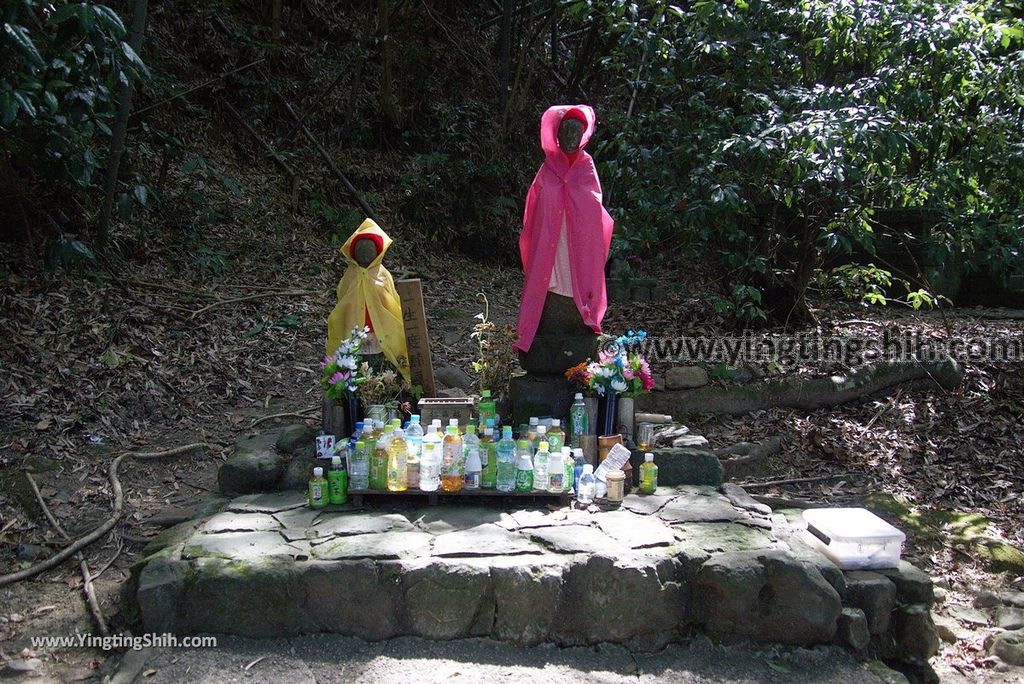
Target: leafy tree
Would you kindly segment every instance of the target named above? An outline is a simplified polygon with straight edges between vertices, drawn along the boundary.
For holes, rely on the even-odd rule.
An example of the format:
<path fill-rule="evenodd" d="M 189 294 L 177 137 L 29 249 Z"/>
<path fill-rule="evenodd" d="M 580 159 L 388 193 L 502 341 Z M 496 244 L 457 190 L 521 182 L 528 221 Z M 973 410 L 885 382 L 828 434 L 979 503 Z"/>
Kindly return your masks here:
<path fill-rule="evenodd" d="M 1020 3 L 968 2 L 961 0 L 736 0 L 732 2 L 699 1 L 685 6 L 652 1 L 584 0 L 570 7 L 577 17 L 599 21 L 618 41 L 595 65 L 602 73 L 605 123 L 613 133 L 599 154 L 605 186 L 621 211 L 619 249 L 641 252 L 670 244 L 705 254 L 716 265 L 722 292 L 715 306 L 742 319 L 808 320 L 805 292 L 829 257 L 858 250 L 875 253 L 877 208 L 928 208 L 941 217 L 931 237 L 933 249 L 966 255 L 966 261 L 1004 275 L 1020 267 L 1024 205 L 1024 36 Z"/>
<path fill-rule="evenodd" d="M 2 34 L 0 38 L 0 177 L 3 194 L 16 200 L 5 204 L 13 211 L 7 222 L 11 225 L 22 225 L 31 233 L 33 219 L 48 216 L 54 224 L 64 223 L 53 218 L 47 209 L 69 207 L 68 187 L 77 192 L 77 199 L 86 206 L 91 202 L 84 190 L 92 186 L 117 105 L 116 93 L 121 83 L 146 74 L 146 66 L 126 42 L 123 22 L 111 8 L 90 2 L 23 0 L 4 0 L 2 7 Z"/>

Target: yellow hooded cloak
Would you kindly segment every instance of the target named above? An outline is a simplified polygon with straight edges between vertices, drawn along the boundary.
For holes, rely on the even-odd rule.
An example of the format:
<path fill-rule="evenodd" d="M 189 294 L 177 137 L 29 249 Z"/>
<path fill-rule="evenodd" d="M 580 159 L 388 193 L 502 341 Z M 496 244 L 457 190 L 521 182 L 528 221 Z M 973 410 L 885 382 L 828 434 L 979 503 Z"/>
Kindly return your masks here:
<path fill-rule="evenodd" d="M 392 242 L 391 238 L 371 219 L 366 219 L 340 249 L 348 264 L 347 268 L 337 287 L 337 304 L 328 318 L 327 354 L 332 354 L 354 327 L 363 327 L 368 313 L 375 334 L 386 358 L 399 372 L 406 381 L 411 384 L 411 380 L 406 339 L 400 299 L 395 288 L 392 276 L 381 264 L 385 254 Z M 364 237 L 373 237 L 380 247 L 378 255 L 368 267 L 364 268 L 357 263 L 352 255 L 352 247 L 355 241 Z"/>

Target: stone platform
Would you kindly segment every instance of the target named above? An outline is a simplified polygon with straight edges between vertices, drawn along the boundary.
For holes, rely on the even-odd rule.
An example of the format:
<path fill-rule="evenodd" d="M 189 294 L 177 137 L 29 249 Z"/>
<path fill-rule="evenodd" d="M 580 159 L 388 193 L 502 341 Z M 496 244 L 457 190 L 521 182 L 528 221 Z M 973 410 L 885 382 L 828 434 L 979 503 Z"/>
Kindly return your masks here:
<path fill-rule="evenodd" d="M 796 513 L 774 512 L 746 496 L 742 489 L 728 484 L 722 489 L 691 486 L 659 489 L 655 495 L 628 495 L 618 510 L 537 509 L 467 506 L 312 511 L 298 492 L 245 495 L 230 501 L 220 513 L 168 529 L 146 549 L 146 558 L 134 567 L 131 585 L 145 632 L 221 633 L 263 637 L 329 632 L 376 640 L 405 635 L 442 639 L 483 636 L 519 644 L 554 643 L 563 646 L 613 642 L 648 651 L 702 632 L 721 639 L 805 645 L 834 642 L 890 660 L 912 658 L 925 663 L 938 646 L 929 611 L 933 591 L 928 577 L 906 563 L 896 570 L 844 573 L 802 542 Z"/>

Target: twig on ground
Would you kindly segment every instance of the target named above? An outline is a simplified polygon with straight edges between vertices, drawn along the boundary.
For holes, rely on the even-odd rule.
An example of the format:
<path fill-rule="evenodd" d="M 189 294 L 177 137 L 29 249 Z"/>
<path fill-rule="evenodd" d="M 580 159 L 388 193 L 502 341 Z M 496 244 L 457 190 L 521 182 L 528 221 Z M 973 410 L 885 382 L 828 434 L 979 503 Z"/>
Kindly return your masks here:
<path fill-rule="evenodd" d="M 804 509 L 813 508 L 819 505 L 813 502 L 799 499 L 791 499 L 779 497 L 753 494 L 750 496 L 758 502 L 769 506 L 774 509 L 785 508 L 789 508 Z"/>
<path fill-rule="evenodd" d="M 264 416 L 253 421 L 247 428 L 250 429 L 263 422 L 275 419 L 289 417 L 303 418 L 307 419 L 311 417 L 310 415 L 319 409 L 313 408 L 300 412 L 290 412 L 275 414 Z"/>
<path fill-rule="evenodd" d="M 94 581 L 100 577 L 117 559 L 122 554 L 124 546 L 123 542 L 119 541 L 117 548 L 111 558 L 99 568 L 99 570 L 93 574 L 93 579 Z"/>
<path fill-rule="evenodd" d="M 806 477 L 778 480 L 763 482 L 739 483 L 744 489 L 759 488 L 782 485 L 815 482 L 846 477 L 850 477 L 851 473 L 839 473 L 813 477 Z"/>
<path fill-rule="evenodd" d="M 200 448 L 214 449 L 216 445 L 203 442 L 198 443 L 194 443 L 178 447 L 164 451 L 142 452 L 131 452 L 126 455 L 138 460 L 148 460 L 161 458 L 178 455 Z"/>
<path fill-rule="evenodd" d="M 265 292 L 239 297 L 219 300 L 201 308 L 193 312 L 189 317 L 191 319 L 209 310 L 220 306 L 263 298 L 274 297 L 297 296 L 303 296 L 319 294 L 319 291 L 303 290 L 289 290 L 291 291 L 269 292 Z"/>
<path fill-rule="evenodd" d="M 102 636 L 109 636 L 108 624 L 97 599 L 93 584 L 94 578 L 91 574 L 87 562 L 83 553 L 80 551 L 75 554 L 78 561 L 83 580 L 82 589 L 89 609 L 96 624 L 98 630 Z M 30 472 L 26 471 L 24 474 L 45 516 L 53 528 L 61 537 L 70 540 L 71 538 L 59 523 L 48 507 L 35 480 Z"/>

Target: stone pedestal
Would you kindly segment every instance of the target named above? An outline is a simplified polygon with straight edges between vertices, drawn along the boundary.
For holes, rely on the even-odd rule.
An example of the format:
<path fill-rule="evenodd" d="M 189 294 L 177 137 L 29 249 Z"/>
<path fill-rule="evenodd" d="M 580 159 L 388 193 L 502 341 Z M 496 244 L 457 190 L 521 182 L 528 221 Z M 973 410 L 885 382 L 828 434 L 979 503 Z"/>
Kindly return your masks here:
<path fill-rule="evenodd" d="M 563 375 L 540 375 L 529 374 L 512 378 L 510 384 L 513 424 L 518 425 L 528 422 L 531 416 L 543 417 L 547 416 L 562 418 L 568 416 L 574 394 L 572 387 Z"/>

